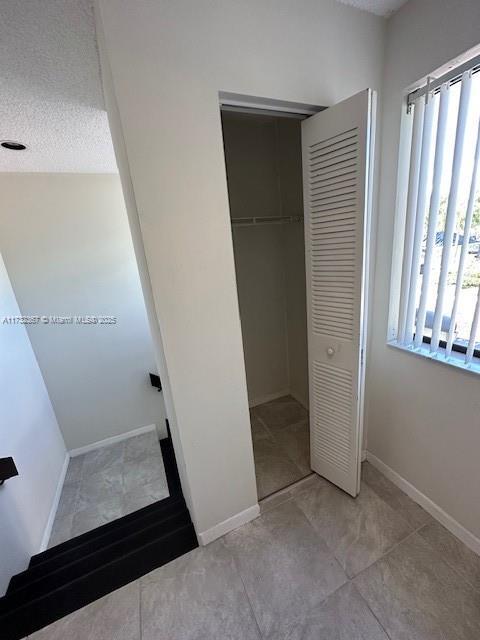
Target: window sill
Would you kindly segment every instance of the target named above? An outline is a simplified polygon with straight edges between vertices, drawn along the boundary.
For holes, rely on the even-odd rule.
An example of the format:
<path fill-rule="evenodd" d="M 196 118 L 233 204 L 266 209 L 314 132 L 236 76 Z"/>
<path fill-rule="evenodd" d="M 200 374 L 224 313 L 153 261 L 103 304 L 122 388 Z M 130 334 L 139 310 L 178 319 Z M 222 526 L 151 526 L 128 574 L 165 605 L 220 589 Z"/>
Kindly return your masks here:
<path fill-rule="evenodd" d="M 465 358 L 464 354 L 452 352 L 450 356 L 446 358 L 445 349 L 441 349 L 435 354 L 431 353 L 428 345 L 424 345 L 420 347 L 413 347 L 399 344 L 397 341 L 388 341 L 387 345 L 419 357 L 426 358 L 434 362 L 461 370 L 468 373 L 472 373 L 476 375 L 480 375 L 480 361 L 476 358 L 471 362 L 466 364 L 464 360 Z"/>

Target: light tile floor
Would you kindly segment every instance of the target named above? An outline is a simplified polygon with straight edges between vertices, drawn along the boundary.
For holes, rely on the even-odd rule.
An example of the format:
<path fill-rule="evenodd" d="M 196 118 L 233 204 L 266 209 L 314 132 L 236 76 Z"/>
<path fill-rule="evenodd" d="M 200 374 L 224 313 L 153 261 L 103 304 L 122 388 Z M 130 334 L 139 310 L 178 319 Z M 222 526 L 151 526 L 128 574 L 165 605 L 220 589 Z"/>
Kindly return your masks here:
<path fill-rule="evenodd" d="M 311 473 L 310 464 L 309 433 L 308 412 L 300 403 L 290 396 L 284 397 L 253 407 L 250 412 L 258 495 L 261 499 L 294 483 Z"/>
<path fill-rule="evenodd" d="M 49 543 L 51 547 L 146 506 L 169 495 L 161 451 L 156 431 L 152 431 L 100 449 L 75 457 L 70 460 Z"/>
<path fill-rule="evenodd" d="M 480 559 L 372 467 L 364 463 L 361 495 L 354 500 L 319 477 L 314 476 L 262 502 L 260 517 L 205 547 L 201 547 L 32 635 L 33 640 L 403 640 L 478 640 L 480 636 Z"/>

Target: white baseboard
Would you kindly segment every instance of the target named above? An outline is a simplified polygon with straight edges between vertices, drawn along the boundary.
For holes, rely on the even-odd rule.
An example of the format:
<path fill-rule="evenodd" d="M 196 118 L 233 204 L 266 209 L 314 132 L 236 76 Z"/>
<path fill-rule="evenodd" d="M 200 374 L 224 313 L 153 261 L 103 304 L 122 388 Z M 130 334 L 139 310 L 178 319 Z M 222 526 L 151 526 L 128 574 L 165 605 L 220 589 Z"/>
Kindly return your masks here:
<path fill-rule="evenodd" d="M 369 451 L 367 451 L 367 460 L 413 500 L 426 510 L 429 514 L 443 525 L 447 529 L 473 551 L 480 556 L 480 539 L 462 525 L 429 498 L 421 492 L 409 482 Z"/>
<path fill-rule="evenodd" d="M 118 435 L 77 448 L 70 450 L 69 453 L 71 457 L 75 457 L 97 449 L 117 443 L 130 438 L 136 436 L 156 430 L 156 424 L 151 424 Z"/>
<path fill-rule="evenodd" d="M 51 534 L 55 518 L 63 487 L 68 466 L 71 457 L 67 451 L 58 481 L 54 497 L 42 538 L 39 550 L 41 552 L 47 549 Z"/>
<path fill-rule="evenodd" d="M 287 395 L 291 395 L 290 389 L 285 389 L 280 391 L 260 397 L 255 398 L 249 401 L 249 408 L 251 408 L 282 397 Z"/>
<path fill-rule="evenodd" d="M 198 534 L 198 538 L 201 545 L 206 545 L 240 526 L 249 522 L 257 517 L 260 513 L 259 505 L 256 504 L 218 524 L 207 530 Z"/>

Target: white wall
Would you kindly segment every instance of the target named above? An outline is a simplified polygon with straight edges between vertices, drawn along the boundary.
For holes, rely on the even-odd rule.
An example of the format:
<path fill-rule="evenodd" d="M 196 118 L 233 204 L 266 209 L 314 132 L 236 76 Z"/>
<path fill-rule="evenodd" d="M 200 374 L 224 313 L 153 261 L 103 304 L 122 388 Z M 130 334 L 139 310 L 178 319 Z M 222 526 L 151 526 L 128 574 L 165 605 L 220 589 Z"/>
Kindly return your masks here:
<path fill-rule="evenodd" d="M 385 21 L 332 0 L 293 0 L 201 1 L 97 0 L 101 22 L 97 27 L 105 32 L 105 51 L 109 59 L 133 183 L 176 416 L 175 437 L 181 443 L 185 483 L 191 495 L 192 516 L 200 533 L 257 504 L 246 386 L 235 279 L 218 98 L 219 90 L 329 106 L 368 86 L 380 88 Z"/>
<path fill-rule="evenodd" d="M 24 326 L 3 323 L 4 316 L 19 316 L 19 310 L 1 254 L 0 257 L 0 457 L 13 456 L 19 475 L 7 481 L 0 489 L 0 597 L 4 593 L 12 576 L 26 568 L 31 556 L 39 551 L 66 457 L 66 448 L 39 368 Z"/>
<path fill-rule="evenodd" d="M 254 116 L 229 111 L 222 113 L 222 127 L 227 173 L 229 204 L 232 219 L 253 216 L 278 216 L 282 214 L 282 209 L 277 148 L 277 130 L 276 119 L 258 115 Z"/>
<path fill-rule="evenodd" d="M 392 253 L 396 255 L 401 247 L 401 237 L 394 237 L 395 189 L 403 90 L 411 84 L 480 42 L 480 3 L 476 0 L 457 0 L 453 2 L 439 2 L 435 0 L 410 0 L 388 23 L 384 91 L 383 139 L 380 180 L 381 184 L 378 227 L 372 336 L 368 371 L 367 402 L 368 449 L 470 531 L 480 537 L 480 469 L 478 453 L 480 449 L 480 406 L 479 379 L 473 375 L 387 347 L 386 342 L 390 283 L 389 278 Z"/>
<path fill-rule="evenodd" d="M 307 335 L 306 288 L 305 259 L 304 226 L 301 222 L 284 226 L 286 295 L 289 381 L 290 393 L 307 408 L 309 407 L 308 360 Z"/>
<path fill-rule="evenodd" d="M 101 326 L 61 325 L 29 325 L 28 332 L 68 448 L 75 449 L 155 422 L 164 436 L 164 413 L 162 396 L 151 387 L 148 377 L 149 371 L 157 371 L 119 177 L 114 175 L 30 174 L 2 174 L 0 178 L 2 205 L 0 213 L 0 245 L 22 313 L 29 315 L 114 315 L 118 324 Z"/>
<path fill-rule="evenodd" d="M 232 226 L 235 265 L 249 403 L 252 407 L 289 391 L 286 295 L 285 288 L 285 259 L 283 227 L 269 225 L 253 227 Z M 225 112 L 221 116 L 228 186 L 229 205 L 232 219 L 253 216 L 278 216 L 282 214 L 282 203 L 279 179 L 277 130 L 275 118 Z"/>
<path fill-rule="evenodd" d="M 291 394 L 305 406 L 309 406 L 306 299 L 305 245 L 303 222 L 284 226 L 285 276 L 287 320 L 289 383 Z M 301 121 L 285 118 L 277 121 L 277 128 L 280 188 L 283 215 L 303 216 L 303 188 L 301 144 Z"/>
<path fill-rule="evenodd" d="M 249 401 L 249 405 L 253 406 L 289 392 L 289 375 L 285 271 L 284 226 L 272 225 L 254 227 L 233 227 L 233 233 L 236 273 Z"/>
<path fill-rule="evenodd" d="M 114 147 L 116 161 L 120 176 L 132 241 L 142 289 L 155 359 L 162 384 L 162 396 L 166 413 L 170 424 L 170 433 L 173 440 L 177 465 L 182 485 L 183 492 L 187 505 L 191 506 L 190 491 L 186 476 L 182 443 L 178 436 L 176 414 L 172 398 L 170 381 L 165 359 L 162 335 L 155 303 L 140 225 L 138 209 L 133 186 L 121 119 L 113 87 L 113 81 L 109 61 L 105 54 L 105 43 L 103 30 L 101 25 L 97 20 L 96 29 L 97 43 L 104 100 L 107 111 L 110 130 Z"/>
<path fill-rule="evenodd" d="M 273 225 L 242 227 L 233 227 L 233 238 L 238 295 L 240 311 L 249 403 L 251 407 L 273 397 L 290 393 L 308 408 L 308 373 L 304 231 L 302 222 L 284 225 Z"/>

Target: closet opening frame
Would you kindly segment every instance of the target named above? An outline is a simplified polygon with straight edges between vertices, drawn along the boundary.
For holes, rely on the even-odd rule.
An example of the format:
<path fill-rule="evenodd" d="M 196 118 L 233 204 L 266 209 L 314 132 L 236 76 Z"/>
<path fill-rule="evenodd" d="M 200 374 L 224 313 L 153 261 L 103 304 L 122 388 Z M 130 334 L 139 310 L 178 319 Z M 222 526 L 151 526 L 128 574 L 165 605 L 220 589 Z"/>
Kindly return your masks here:
<path fill-rule="evenodd" d="M 304 103 L 300 103 L 246 95 L 220 91 L 219 94 L 219 101 L 220 111 L 234 111 L 253 114 L 304 119 L 326 109 L 328 107 Z"/>
<path fill-rule="evenodd" d="M 256 115 L 303 120 L 328 108 L 324 106 L 251 96 L 219 91 L 219 113 L 226 112 L 234 112 L 249 115 Z M 270 219 L 254 217 L 239 219 L 235 222 L 230 221 L 232 227 L 255 226 L 263 224 L 271 224 L 275 225 L 303 222 L 305 214 L 303 210 L 302 216 L 291 216 L 285 217 L 275 216 Z M 276 492 L 280 493 L 288 488 L 288 486 Z M 303 168 L 302 157 L 300 159 L 302 172 Z M 233 249 L 233 234 L 232 236 L 232 251 Z M 314 473 L 311 471 L 307 478 Z M 297 482 L 303 482 L 304 478 Z M 222 140 L 224 135 L 222 129 Z M 236 292 L 238 297 L 238 286 Z"/>
<path fill-rule="evenodd" d="M 300 103 L 262 97 L 251 96 L 221 91 L 219 93 L 219 105 L 220 113 L 225 112 L 231 112 L 242 113 L 252 115 L 261 115 L 275 117 L 282 117 L 303 120 L 328 108 L 327 107 L 305 103 Z M 275 216 L 270 219 L 266 217 L 261 219 L 257 217 L 252 217 L 241 219 L 236 219 L 231 226 L 256 226 L 262 224 L 284 224 L 288 223 L 299 222 L 303 220 L 303 216 Z"/>

